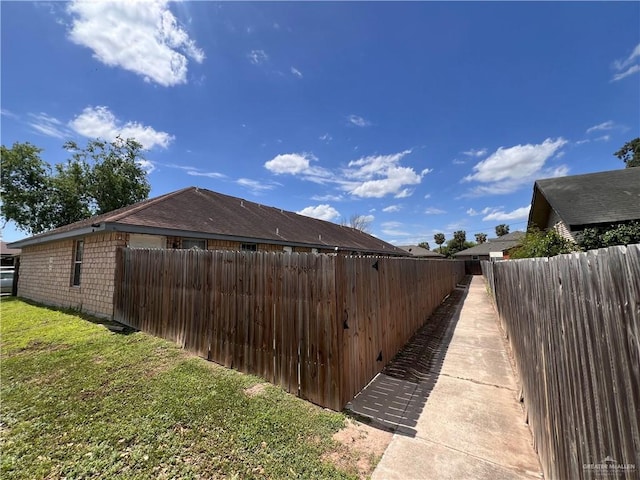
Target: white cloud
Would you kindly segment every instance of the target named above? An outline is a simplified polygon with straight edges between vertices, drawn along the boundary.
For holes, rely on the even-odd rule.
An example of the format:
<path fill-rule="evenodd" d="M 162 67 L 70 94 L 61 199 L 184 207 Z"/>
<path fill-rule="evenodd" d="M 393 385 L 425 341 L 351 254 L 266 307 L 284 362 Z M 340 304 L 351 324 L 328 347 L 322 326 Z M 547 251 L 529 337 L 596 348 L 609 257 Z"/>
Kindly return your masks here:
<path fill-rule="evenodd" d="M 68 34 L 72 42 L 92 49 L 94 58 L 109 66 L 119 67 L 142 76 L 147 81 L 152 81 L 163 86 L 170 86 L 187 83 L 188 57 L 201 64 L 205 57 L 204 53 L 189 36 L 172 13 L 166 0 L 149 0 L 144 2 L 124 1 L 94 2 L 82 1 L 73 1 L 67 9 L 73 19 Z"/>
<path fill-rule="evenodd" d="M 315 206 L 309 206 L 297 212 L 298 214 L 322 220 L 330 221 L 340 216 L 339 212 L 334 208 L 327 204 L 322 204 Z"/>
<path fill-rule="evenodd" d="M 424 198 L 427 199 L 431 198 L 431 194 L 425 194 Z"/>
<path fill-rule="evenodd" d="M 638 72 L 640 72 L 640 64 L 638 65 L 634 65 L 630 67 L 624 71 L 618 73 L 613 76 L 612 81 L 618 81 Z"/>
<path fill-rule="evenodd" d="M 470 208 L 465 212 L 470 216 L 476 216 L 480 214 L 481 213 L 477 211 L 472 208 Z"/>
<path fill-rule="evenodd" d="M 455 159 L 451 162 L 455 165 L 462 165 L 466 164 L 466 161 L 457 159 Z"/>
<path fill-rule="evenodd" d="M 613 68 L 617 71 L 614 75 L 611 81 L 618 81 L 640 71 L 640 44 L 638 44 L 627 58 L 623 60 L 617 60 L 613 62 Z"/>
<path fill-rule="evenodd" d="M 18 116 L 9 110 L 7 109 L 1 108 L 0 111 L 0 115 L 5 116 L 11 118 L 18 118 Z"/>
<path fill-rule="evenodd" d="M 400 160 L 412 151 L 408 150 L 396 154 L 371 156 L 365 157 L 349 162 L 348 167 L 335 173 L 321 167 L 311 164 L 318 159 L 311 154 L 305 153 L 291 153 L 278 155 L 264 164 L 265 168 L 275 174 L 285 174 L 296 175 L 306 180 L 321 184 L 332 183 L 337 184 L 339 188 L 353 196 L 364 198 L 379 198 L 389 195 L 393 195 L 397 198 L 403 198 L 411 195 L 413 190 L 405 187 L 409 185 L 417 185 L 430 170 L 425 168 L 419 175 L 413 168 L 400 165 Z"/>
<path fill-rule="evenodd" d="M 359 127 L 366 127 L 371 125 L 371 123 L 367 120 L 360 116 L 352 114 L 347 117 L 348 121 L 352 124 Z"/>
<path fill-rule="evenodd" d="M 586 130 L 586 133 L 591 133 L 595 131 L 602 131 L 611 130 L 615 127 L 614 122 L 610 120 L 591 127 Z"/>
<path fill-rule="evenodd" d="M 461 152 L 465 155 L 472 157 L 480 157 L 486 155 L 486 154 L 488 150 L 486 148 L 482 148 L 480 149 L 471 149 L 467 151 Z"/>
<path fill-rule="evenodd" d="M 404 187 L 408 185 L 416 185 L 421 183 L 422 178 L 426 173 L 425 169 L 419 175 L 413 168 L 401 166 L 399 162 L 402 158 L 411 153 L 411 149 L 389 155 L 368 156 L 349 162 L 348 168 L 343 171 L 345 179 L 342 188 L 355 196 L 366 198 L 379 198 L 389 195 L 393 195 L 397 198 L 405 198 L 414 192 Z"/>
<path fill-rule="evenodd" d="M 277 186 L 272 183 L 266 183 L 250 179 L 244 178 L 239 178 L 236 182 L 237 184 L 246 188 L 252 192 L 252 193 L 257 194 L 261 193 L 265 191 L 273 190 Z"/>
<path fill-rule="evenodd" d="M 424 213 L 430 215 L 437 215 L 446 213 L 446 211 L 433 207 L 428 207 L 425 211 Z"/>
<path fill-rule="evenodd" d="M 401 210 L 401 206 L 399 205 L 390 205 L 382 209 L 383 212 L 391 213 L 393 212 L 397 212 Z"/>
<path fill-rule="evenodd" d="M 37 114 L 29 114 L 29 119 L 28 124 L 36 131 L 44 135 L 65 140 L 69 138 L 71 132 L 60 120 L 45 113 L 42 112 Z"/>
<path fill-rule="evenodd" d="M 105 106 L 86 107 L 82 113 L 69 122 L 69 126 L 77 133 L 90 138 L 102 138 L 112 142 L 118 135 L 124 139 L 133 138 L 142 144 L 145 149 L 150 149 L 156 146 L 167 148 L 175 137 L 163 131 L 157 131 L 152 127 L 143 125 L 137 122 L 128 121 L 124 124 L 116 118 L 114 114 Z"/>
<path fill-rule="evenodd" d="M 154 163 L 151 161 L 144 159 L 138 159 L 140 160 L 136 160 L 136 163 L 148 174 L 152 173 L 156 168 Z"/>
<path fill-rule="evenodd" d="M 178 167 L 186 170 L 188 175 L 195 176 L 200 176 L 204 177 L 217 179 L 226 178 L 226 175 L 216 172 L 203 172 L 196 169 L 185 167 Z"/>
<path fill-rule="evenodd" d="M 300 154 L 296 153 L 292 153 L 288 154 L 281 154 L 266 162 L 264 166 L 270 171 L 277 174 L 288 174 L 295 175 L 307 171 L 310 167 L 310 161 L 314 158 L 312 155 L 305 153 Z"/>
<path fill-rule="evenodd" d="M 268 56 L 264 50 L 252 50 L 247 56 L 252 64 L 257 65 L 261 64 L 267 61 L 269 57 Z"/>
<path fill-rule="evenodd" d="M 481 220 L 486 221 L 512 221 L 516 220 L 527 219 L 529 214 L 530 205 L 529 205 L 516 209 L 510 212 L 506 212 L 503 210 L 495 210 L 487 215 Z"/>
<path fill-rule="evenodd" d="M 603 135 L 599 137 L 596 138 L 595 141 L 609 141 L 611 138 L 611 136 L 607 134 L 608 135 Z"/>
<path fill-rule="evenodd" d="M 311 197 L 312 200 L 319 201 L 341 201 L 345 198 L 341 194 L 337 195 L 329 194 L 325 194 L 327 195 L 315 195 Z"/>
<path fill-rule="evenodd" d="M 319 139 L 328 143 L 332 140 L 332 136 L 330 134 L 326 133 L 319 137 Z"/>
<path fill-rule="evenodd" d="M 549 138 L 540 144 L 517 145 L 509 148 L 501 147 L 484 160 L 478 163 L 473 167 L 474 173 L 466 176 L 462 181 L 467 182 L 475 181 L 486 184 L 475 188 L 471 191 L 471 195 L 511 193 L 523 185 L 529 184 L 537 178 L 559 176 L 565 175 L 568 170 L 567 166 L 560 166 L 553 169 L 545 169 L 545 163 L 559 151 L 568 141 L 560 137 L 555 140 Z"/>
<path fill-rule="evenodd" d="M 291 71 L 292 74 L 299 78 L 303 78 L 303 75 L 301 71 L 296 68 L 292 66 L 290 71 Z"/>

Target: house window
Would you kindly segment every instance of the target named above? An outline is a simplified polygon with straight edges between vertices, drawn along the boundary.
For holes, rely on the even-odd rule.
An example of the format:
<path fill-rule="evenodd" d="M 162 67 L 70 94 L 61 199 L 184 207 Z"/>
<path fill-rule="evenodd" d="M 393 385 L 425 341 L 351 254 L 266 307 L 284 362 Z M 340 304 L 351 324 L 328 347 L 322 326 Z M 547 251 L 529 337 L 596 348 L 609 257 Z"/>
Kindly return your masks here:
<path fill-rule="evenodd" d="M 283 252 L 287 253 L 291 253 L 293 252 L 293 248 L 290 246 L 284 246 L 283 248 Z"/>
<path fill-rule="evenodd" d="M 479 256 L 475 255 L 473 255 L 472 258 L 472 260 L 479 260 Z"/>
<path fill-rule="evenodd" d="M 257 244 L 243 243 L 241 246 L 241 250 L 244 251 L 257 251 Z"/>
<path fill-rule="evenodd" d="M 80 286 L 81 276 L 81 268 L 82 264 L 84 240 L 76 240 L 74 246 L 73 271 L 72 286 Z"/>
<path fill-rule="evenodd" d="M 318 254 L 318 252 L 319 252 L 317 248 L 312 248 L 311 251 L 312 254 Z"/>
<path fill-rule="evenodd" d="M 206 250 L 206 240 L 202 239 L 197 239 L 186 238 L 182 239 L 182 249 L 195 249 Z"/>

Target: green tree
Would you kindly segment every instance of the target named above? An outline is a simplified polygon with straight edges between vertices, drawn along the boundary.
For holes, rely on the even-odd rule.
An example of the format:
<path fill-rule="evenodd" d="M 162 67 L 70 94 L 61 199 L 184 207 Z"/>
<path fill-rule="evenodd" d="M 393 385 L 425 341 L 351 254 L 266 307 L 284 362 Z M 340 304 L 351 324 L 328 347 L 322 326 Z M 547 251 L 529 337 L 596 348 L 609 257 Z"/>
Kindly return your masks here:
<path fill-rule="evenodd" d="M 122 140 L 118 137 L 112 142 L 90 140 L 85 148 L 80 148 L 75 142 L 68 142 L 63 146 L 72 153 L 71 158 L 53 168 L 39 157 L 42 150 L 29 143 L 14 143 L 11 149 L 1 145 L 0 161 L 2 205 L 1 219 L 14 221 L 18 228 L 31 234 L 35 234 L 102 213 L 126 206 L 147 198 L 150 188 L 145 172 L 138 163 L 142 159 L 142 146 L 133 139 Z"/>
<path fill-rule="evenodd" d="M 640 167 L 640 136 L 624 144 L 624 146 L 613 154 L 617 157 L 624 162 L 627 168 L 636 167 Z"/>
<path fill-rule="evenodd" d="M 466 231 L 465 231 L 460 230 L 453 233 L 453 238 L 454 242 L 453 243 L 456 247 L 460 247 L 460 250 L 462 250 L 466 241 Z"/>
<path fill-rule="evenodd" d="M 4 221 L 12 220 L 22 229 L 31 233 L 38 233 L 53 227 L 51 219 L 54 214 L 53 209 L 54 205 L 50 202 L 53 192 L 53 187 L 51 179 L 51 167 L 40 158 L 41 149 L 27 142 L 25 143 L 15 143 L 10 149 L 0 145 L 0 193 L 2 197 L 2 210 L 0 215 Z"/>
<path fill-rule="evenodd" d="M 419 243 L 418 246 L 427 250 L 430 250 L 430 246 L 428 242 L 424 241 Z"/>
<path fill-rule="evenodd" d="M 497 236 L 500 237 L 505 235 L 509 233 L 509 225 L 505 224 L 500 224 L 495 227 L 495 231 Z"/>
<path fill-rule="evenodd" d="M 604 248 L 617 245 L 626 245 L 640 243 L 640 221 L 631 221 L 633 222 L 614 224 L 604 227 L 588 228 L 583 230 L 577 237 L 577 243 L 584 251 L 600 248 Z"/>
<path fill-rule="evenodd" d="M 483 233 L 476 233 L 475 235 L 476 243 L 478 244 L 482 244 L 486 242 L 487 240 L 487 234 Z"/>
<path fill-rule="evenodd" d="M 442 233 L 436 233 L 434 236 L 434 240 L 437 245 L 439 246 L 440 252 L 441 254 L 442 252 L 442 244 L 444 244 L 446 239 L 444 234 Z"/>
<path fill-rule="evenodd" d="M 549 229 L 546 233 L 536 228 L 532 228 L 526 234 L 521 244 L 510 252 L 510 258 L 515 258 L 551 257 L 561 254 L 570 253 L 579 250 L 578 246 L 573 242 L 563 237 L 554 229 Z"/>

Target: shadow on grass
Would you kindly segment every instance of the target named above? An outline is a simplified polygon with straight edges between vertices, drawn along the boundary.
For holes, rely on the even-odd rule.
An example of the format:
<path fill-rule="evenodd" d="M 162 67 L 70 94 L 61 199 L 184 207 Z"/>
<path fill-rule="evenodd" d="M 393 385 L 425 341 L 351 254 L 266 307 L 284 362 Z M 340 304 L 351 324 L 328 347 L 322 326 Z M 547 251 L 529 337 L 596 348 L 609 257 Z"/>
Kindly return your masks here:
<path fill-rule="evenodd" d="M 459 318 L 462 305 L 468 293 L 468 289 L 471 279 L 470 275 L 465 277 L 429 318 L 425 324 L 414 335 L 405 346 L 385 367 L 346 407 L 346 414 L 374 427 L 413 437 L 417 434 L 414 428 L 432 390 L 438 380 L 445 356 Z"/>
<path fill-rule="evenodd" d="M 112 320 L 91 315 L 74 308 L 53 306 L 44 304 L 27 299 L 13 296 L 4 296 L 0 298 L 2 303 L 7 303 L 19 301 L 32 306 L 76 316 L 84 320 L 94 324 L 103 326 L 112 332 L 124 335 L 128 335 L 139 331 L 135 329 Z"/>

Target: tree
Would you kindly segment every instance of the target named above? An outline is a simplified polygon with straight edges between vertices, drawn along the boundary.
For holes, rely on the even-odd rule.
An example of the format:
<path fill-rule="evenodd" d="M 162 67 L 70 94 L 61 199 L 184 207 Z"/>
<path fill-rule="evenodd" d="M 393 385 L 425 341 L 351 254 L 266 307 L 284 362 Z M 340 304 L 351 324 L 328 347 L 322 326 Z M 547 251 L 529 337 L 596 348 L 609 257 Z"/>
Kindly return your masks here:
<path fill-rule="evenodd" d="M 536 228 L 532 228 L 526 234 L 520 246 L 511 251 L 510 258 L 552 257 L 561 254 L 570 253 L 579 250 L 578 246 L 573 242 L 564 238 L 554 229 L 549 229 L 546 233 Z"/>
<path fill-rule="evenodd" d="M 640 243 L 640 221 L 632 221 L 627 223 L 612 224 L 606 227 L 585 228 L 577 237 L 577 243 L 584 251 L 618 245 L 624 245 Z"/>
<path fill-rule="evenodd" d="M 418 246 L 427 250 L 430 250 L 430 246 L 428 242 L 424 241 L 419 243 Z"/>
<path fill-rule="evenodd" d="M 16 143 L 9 149 L 2 145 L 0 162 L 1 182 L 0 188 L 3 204 L 1 215 L 3 221 L 14 221 L 19 229 L 35 234 L 138 202 L 147 198 L 150 190 L 145 171 L 138 164 L 142 159 L 142 146 L 133 139 L 123 140 L 119 137 L 111 143 L 98 140 L 89 141 L 84 149 L 73 142 L 67 142 L 63 147 L 73 154 L 66 162 L 52 167 L 39 157 L 42 150 L 29 143 Z"/>
<path fill-rule="evenodd" d="M 476 233 L 475 235 L 476 243 L 478 244 L 482 244 L 486 242 L 487 238 L 487 234 L 483 233 Z"/>
<path fill-rule="evenodd" d="M 455 246 L 460 247 L 460 250 L 464 249 L 464 245 L 466 241 L 466 232 L 461 230 L 454 232 L 453 237 L 454 242 L 453 242 Z"/>
<path fill-rule="evenodd" d="M 500 224 L 495 227 L 495 231 L 497 236 L 500 237 L 505 235 L 509 233 L 509 225 L 505 224 Z"/>
<path fill-rule="evenodd" d="M 626 164 L 626 168 L 636 167 L 640 167 L 640 136 L 624 144 L 622 148 L 613 154 Z"/>
<path fill-rule="evenodd" d="M 445 240 L 445 235 L 442 233 L 436 233 L 434 236 L 434 240 L 437 245 L 439 246 L 440 252 L 441 254 L 442 252 L 442 244 L 444 244 L 446 239 Z"/>
<path fill-rule="evenodd" d="M 356 213 L 351 215 L 348 221 L 343 218 L 341 225 L 350 227 L 361 231 L 365 233 L 370 233 L 371 217 Z"/>

